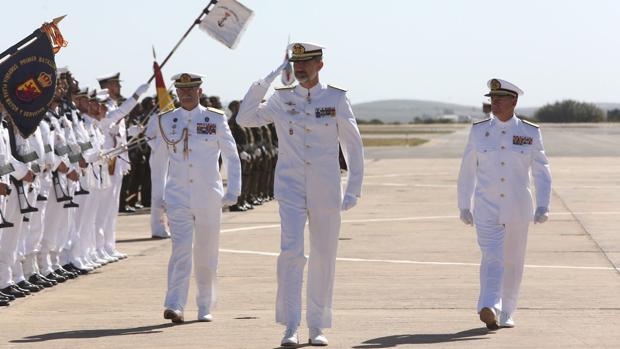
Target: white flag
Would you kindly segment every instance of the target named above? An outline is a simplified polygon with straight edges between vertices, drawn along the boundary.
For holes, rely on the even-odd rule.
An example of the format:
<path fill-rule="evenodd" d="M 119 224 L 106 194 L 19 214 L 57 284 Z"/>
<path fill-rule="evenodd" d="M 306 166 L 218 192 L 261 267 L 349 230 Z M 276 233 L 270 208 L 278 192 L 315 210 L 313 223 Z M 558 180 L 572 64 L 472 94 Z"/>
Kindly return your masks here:
<path fill-rule="evenodd" d="M 204 19 L 200 22 L 200 28 L 205 31 L 214 38 L 222 43 L 231 49 L 235 48 L 242 34 L 245 30 L 250 20 L 253 16 L 253 11 L 243 5 L 235 0 L 219 0 Z"/>

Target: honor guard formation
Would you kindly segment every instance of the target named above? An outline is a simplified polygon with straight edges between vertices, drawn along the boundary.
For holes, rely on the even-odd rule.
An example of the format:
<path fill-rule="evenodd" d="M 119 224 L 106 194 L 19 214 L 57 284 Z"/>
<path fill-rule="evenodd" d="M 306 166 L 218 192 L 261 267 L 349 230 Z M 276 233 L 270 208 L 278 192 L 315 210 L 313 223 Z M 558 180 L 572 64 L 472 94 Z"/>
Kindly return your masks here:
<path fill-rule="evenodd" d="M 6 116 L 0 126 L 0 209 L 0 305 L 88 273 L 104 265 L 128 257 L 117 249 L 115 232 L 118 212 L 129 212 L 144 206 L 151 208 L 151 237 L 170 238 L 172 250 L 168 265 L 167 288 L 163 302 L 163 317 L 175 323 L 184 323 L 192 267 L 196 283 L 197 321 L 214 322 L 213 310 L 216 303 L 220 223 L 223 206 L 232 211 L 247 211 L 275 198 L 278 202 L 281 231 L 280 253 L 277 260 L 277 290 L 274 296 L 275 321 L 284 327 L 281 346 L 299 346 L 305 264 L 308 268 L 305 290 L 308 299 L 305 314 L 308 343 L 313 346 L 329 345 L 325 330 L 331 327 L 335 270 L 342 211 L 352 209 L 360 199 L 364 170 L 364 152 L 360 133 L 345 89 L 324 83 L 318 78 L 323 67 L 323 45 L 297 41 L 289 46 L 290 57 L 264 78 L 252 83 L 242 101 L 230 101 L 226 113 L 219 98 L 202 94 L 203 75 L 184 71 L 174 75 L 174 108 L 160 110 L 158 96 L 141 98 L 150 86 L 141 84 L 129 98 L 122 97 L 120 73 L 100 77 L 97 88 L 83 88 L 66 68 L 58 69 L 58 82 L 52 105 L 33 134 L 24 138 Z M 475 226 L 482 255 L 477 313 L 488 328 L 513 327 L 523 269 L 529 222 L 544 223 L 548 217 L 551 188 L 551 176 L 539 126 L 516 117 L 514 110 L 522 90 L 508 81 L 493 78 L 488 83 L 490 102 L 485 105 L 489 118 L 472 125 L 458 177 L 458 206 L 463 223 Z M 292 63 L 297 84 L 275 87 L 275 93 L 266 95 L 273 82 Z M 304 256 L 304 228 L 309 225 L 309 257 Z"/>

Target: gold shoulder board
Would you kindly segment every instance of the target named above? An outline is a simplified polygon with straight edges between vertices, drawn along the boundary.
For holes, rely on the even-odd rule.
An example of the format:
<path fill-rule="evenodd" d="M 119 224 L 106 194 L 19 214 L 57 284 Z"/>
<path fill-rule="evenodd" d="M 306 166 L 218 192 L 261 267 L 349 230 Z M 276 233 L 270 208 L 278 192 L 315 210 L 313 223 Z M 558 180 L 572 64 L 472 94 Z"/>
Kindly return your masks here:
<path fill-rule="evenodd" d="M 225 115 L 225 112 L 222 110 L 216 108 L 208 107 L 207 106 L 207 110 L 209 110 L 209 111 L 223 115 Z"/>
<path fill-rule="evenodd" d="M 538 128 L 539 128 L 539 125 L 536 124 L 531 122 L 524 119 L 521 119 L 522 122 L 533 127 Z"/>
<path fill-rule="evenodd" d="M 347 92 L 347 90 L 343 88 L 329 84 L 327 86 L 331 88 L 345 92 Z"/>
<path fill-rule="evenodd" d="M 480 120 L 480 121 L 473 122 L 473 125 L 476 125 L 487 122 L 491 120 L 491 118 L 487 118 L 489 119 Z"/>
<path fill-rule="evenodd" d="M 290 90 L 294 88 L 296 86 L 290 85 L 292 86 L 284 86 L 276 87 L 273 89 L 278 90 Z"/>

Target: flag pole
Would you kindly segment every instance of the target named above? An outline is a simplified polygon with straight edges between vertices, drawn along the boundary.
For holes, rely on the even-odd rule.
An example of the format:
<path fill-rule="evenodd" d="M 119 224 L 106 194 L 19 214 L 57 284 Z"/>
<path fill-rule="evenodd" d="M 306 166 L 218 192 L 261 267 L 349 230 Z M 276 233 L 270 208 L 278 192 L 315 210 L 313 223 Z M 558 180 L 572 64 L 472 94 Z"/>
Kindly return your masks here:
<path fill-rule="evenodd" d="M 203 18 L 203 15 L 207 15 L 210 11 L 211 6 L 216 4 L 218 0 L 211 0 L 210 2 L 204 9 L 197 18 L 188 29 L 177 43 L 161 64 L 160 67 L 161 68 L 164 66 L 180 45 L 198 23 L 199 25 Z M 149 78 L 148 83 L 150 83 L 155 77 L 155 73 Z"/>

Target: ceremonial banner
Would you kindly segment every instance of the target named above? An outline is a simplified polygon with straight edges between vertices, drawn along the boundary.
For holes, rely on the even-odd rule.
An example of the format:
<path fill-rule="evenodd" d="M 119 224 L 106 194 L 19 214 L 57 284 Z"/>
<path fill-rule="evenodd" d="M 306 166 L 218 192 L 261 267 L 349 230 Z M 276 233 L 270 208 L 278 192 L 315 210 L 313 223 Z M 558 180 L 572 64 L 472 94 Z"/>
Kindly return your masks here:
<path fill-rule="evenodd" d="M 235 48 L 253 15 L 252 11 L 240 3 L 235 0 L 218 0 L 216 4 L 210 11 L 200 24 L 200 28 L 205 31 L 211 36 L 231 49 Z"/>
<path fill-rule="evenodd" d="M 163 113 L 174 109 L 174 105 L 173 101 L 166 88 L 162 74 L 159 66 L 157 62 L 153 62 L 153 66 L 155 78 L 156 84 L 155 82 L 156 88 L 157 96 L 160 113 Z"/>
<path fill-rule="evenodd" d="M 46 23 L 47 32 L 40 29 L 35 30 L 32 34 L 7 50 L 0 55 L 0 102 L 22 136 L 26 138 L 34 132 L 46 112 L 53 99 L 56 88 L 56 67 L 54 54 L 60 47 L 53 47 L 49 34 L 50 25 Z"/>

